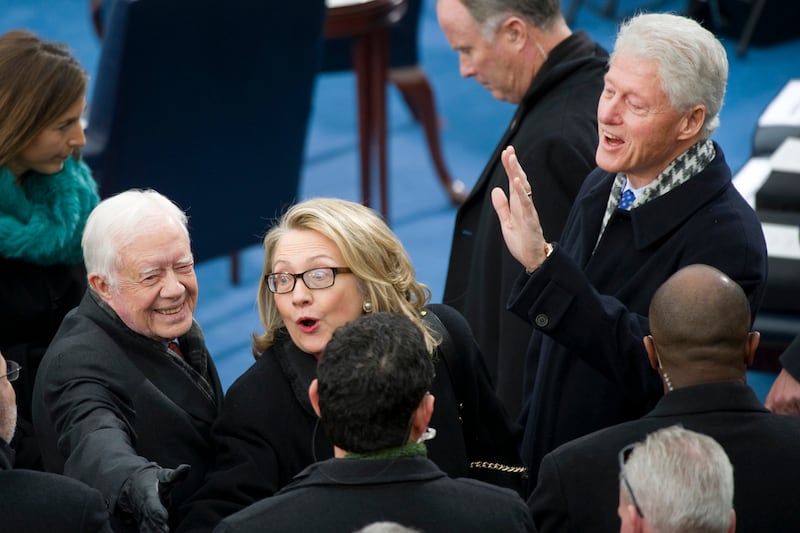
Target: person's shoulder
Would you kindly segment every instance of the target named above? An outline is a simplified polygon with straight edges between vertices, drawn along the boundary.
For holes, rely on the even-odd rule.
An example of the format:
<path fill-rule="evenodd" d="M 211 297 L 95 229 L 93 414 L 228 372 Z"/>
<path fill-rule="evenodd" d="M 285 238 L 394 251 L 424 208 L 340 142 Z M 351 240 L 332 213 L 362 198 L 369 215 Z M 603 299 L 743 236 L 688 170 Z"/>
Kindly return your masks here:
<path fill-rule="evenodd" d="M 465 328 L 469 329 L 469 324 L 461 313 L 454 308 L 446 304 L 429 304 L 427 308 L 428 312 L 434 313 L 448 330 L 452 328 L 460 329 Z"/>
<path fill-rule="evenodd" d="M 31 512 L 48 522 L 47 517 L 41 514 L 57 513 L 59 521 L 70 531 L 68 524 L 96 522 L 98 526 L 109 521 L 105 500 L 99 491 L 78 480 L 59 474 L 29 470 L 16 469 L 0 471 L 0 499 L 6 503 L 17 502 L 13 505 L 19 519 L 20 513 Z M 32 515 L 25 520 L 31 523 L 42 523 Z M 47 499 L 47 494 L 59 494 L 56 501 Z"/>

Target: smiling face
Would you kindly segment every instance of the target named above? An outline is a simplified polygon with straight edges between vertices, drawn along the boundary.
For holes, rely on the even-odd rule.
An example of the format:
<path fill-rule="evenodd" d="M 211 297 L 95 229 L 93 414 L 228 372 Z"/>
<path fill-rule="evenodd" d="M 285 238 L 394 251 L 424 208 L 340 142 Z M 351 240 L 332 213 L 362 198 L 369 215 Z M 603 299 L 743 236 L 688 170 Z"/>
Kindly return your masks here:
<path fill-rule="evenodd" d="M 317 356 L 322 352 L 337 328 L 362 314 L 363 295 L 355 275 L 348 273 L 338 273 L 332 287 L 310 290 L 301 279 L 297 279 L 294 288 L 291 292 L 273 295 L 276 307 L 293 341 L 302 351 Z M 275 248 L 272 272 L 300 273 L 318 267 L 347 267 L 337 246 L 329 239 L 314 230 L 294 229 L 283 235 Z"/>
<path fill-rule="evenodd" d="M 198 294 L 198 288 L 188 236 L 179 222 L 166 216 L 156 232 L 144 230 L 126 246 L 119 250 L 119 260 L 115 287 L 98 274 L 90 274 L 89 282 L 102 298 L 117 314 L 130 329 L 144 336 L 161 341 L 172 340 L 188 332 L 191 327 Z"/>
<path fill-rule="evenodd" d="M 667 95 L 661 87 L 658 65 L 655 60 L 644 60 L 622 50 L 614 56 L 605 78 L 605 85 L 598 104 L 598 125 L 599 141 L 596 156 L 597 165 L 608 172 L 624 172 L 637 188 L 652 182 L 676 157 L 685 151 L 699 139 L 697 118 L 705 116 L 695 108 L 690 112 L 679 112 L 673 109 Z"/>
<path fill-rule="evenodd" d="M 497 99 L 515 104 L 519 102 L 530 84 L 530 76 L 518 75 L 514 60 L 517 55 L 513 41 L 507 40 L 503 25 L 491 41 L 486 41 L 479 25 L 460 0 L 438 0 L 437 5 L 437 15 L 440 26 L 450 45 L 458 53 L 460 75 L 465 78 L 473 77 Z"/>
<path fill-rule="evenodd" d="M 62 170 L 65 160 L 73 154 L 74 150 L 85 145 L 86 141 L 80 118 L 85 105 L 84 97 L 82 96 L 73 103 L 67 111 L 38 134 L 31 143 L 8 163 L 8 168 L 15 176 L 19 177 L 31 170 L 46 175 L 54 174 Z"/>

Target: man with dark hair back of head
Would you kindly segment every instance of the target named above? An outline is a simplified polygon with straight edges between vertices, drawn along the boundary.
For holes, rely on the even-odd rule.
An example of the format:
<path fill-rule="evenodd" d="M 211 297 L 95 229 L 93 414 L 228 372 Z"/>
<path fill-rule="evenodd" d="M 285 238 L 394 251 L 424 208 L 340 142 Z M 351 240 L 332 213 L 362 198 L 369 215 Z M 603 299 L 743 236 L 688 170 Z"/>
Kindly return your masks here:
<path fill-rule="evenodd" d="M 317 377 L 309 388 L 309 398 L 334 446 L 334 458 L 311 465 L 274 496 L 264 499 L 224 519 L 214 532 L 238 532 L 300 531 L 329 532 L 354 531 L 374 522 L 390 520 L 418 530 L 442 532 L 534 531 L 526 506 L 516 492 L 474 480 L 450 478 L 426 457 L 425 440 L 429 434 L 428 423 L 433 412 L 434 398 L 428 391 L 434 379 L 434 366 L 419 327 L 402 313 L 373 312 L 351 321 L 335 331 L 318 362 Z"/>
<path fill-rule="evenodd" d="M 760 334 L 751 330 L 750 304 L 741 287 L 721 271 L 706 265 L 694 264 L 678 270 L 656 290 L 649 308 L 651 333 L 643 338 L 649 363 L 660 375 L 664 394 L 653 410 L 640 419 L 610 427 L 564 444 L 543 458 L 536 488 L 528 501 L 539 533 L 574 531 L 617 532 L 621 525 L 616 512 L 619 489 L 618 451 L 658 429 L 676 424 L 711 437 L 724 448 L 736 472 L 734 498 L 737 532 L 791 533 L 800 530 L 800 516 L 796 513 L 795 489 L 800 478 L 800 418 L 777 415 L 769 412 L 746 383 L 746 371 L 755 356 Z M 636 499 L 639 491 L 653 489 L 633 487 Z"/>
<path fill-rule="evenodd" d="M 620 533 L 733 533 L 736 528 L 736 516 L 733 508 L 734 480 L 733 468 L 723 448 L 712 438 L 676 425 L 658 430 L 648 435 L 644 441 L 627 446 L 620 451 L 619 514 L 621 521 Z"/>

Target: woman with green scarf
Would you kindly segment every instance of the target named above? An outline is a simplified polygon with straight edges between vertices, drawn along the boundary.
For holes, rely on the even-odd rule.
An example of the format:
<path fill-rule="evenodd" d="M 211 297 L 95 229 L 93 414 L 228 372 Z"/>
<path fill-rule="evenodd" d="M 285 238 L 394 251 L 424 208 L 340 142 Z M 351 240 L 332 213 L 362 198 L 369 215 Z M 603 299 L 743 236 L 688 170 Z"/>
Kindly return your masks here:
<path fill-rule="evenodd" d="M 15 382 L 18 410 L 17 430 L 11 446 L 16 450 L 15 467 L 41 469 L 41 459 L 31 426 L 30 399 L 38 364 L 65 314 L 78 303 L 85 290 L 86 282 L 81 246 L 81 237 L 87 215 L 98 202 L 97 186 L 89 169 L 79 158 L 79 149 L 86 143 L 80 119 L 84 109 L 88 75 L 64 45 L 43 41 L 30 32 L 15 30 L 0 36 L 0 350 L 6 359 L 15 361 L 23 367 L 19 379 Z"/>

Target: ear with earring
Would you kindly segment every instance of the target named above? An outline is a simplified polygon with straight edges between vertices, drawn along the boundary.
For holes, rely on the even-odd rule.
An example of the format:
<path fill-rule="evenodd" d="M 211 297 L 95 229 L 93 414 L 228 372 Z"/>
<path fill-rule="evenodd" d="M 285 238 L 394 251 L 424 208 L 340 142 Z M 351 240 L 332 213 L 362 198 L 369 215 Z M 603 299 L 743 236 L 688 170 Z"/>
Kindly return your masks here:
<path fill-rule="evenodd" d="M 668 391 L 674 391 L 674 387 L 667 372 L 664 370 L 661 359 L 656 347 L 654 339 L 651 335 L 645 335 L 645 346 L 652 365 L 654 356 L 657 364 L 658 370 L 661 375 L 665 385 Z"/>
<path fill-rule="evenodd" d="M 362 305 L 362 309 L 364 313 L 370 313 L 373 311 L 373 307 L 370 301 L 364 301 Z"/>

